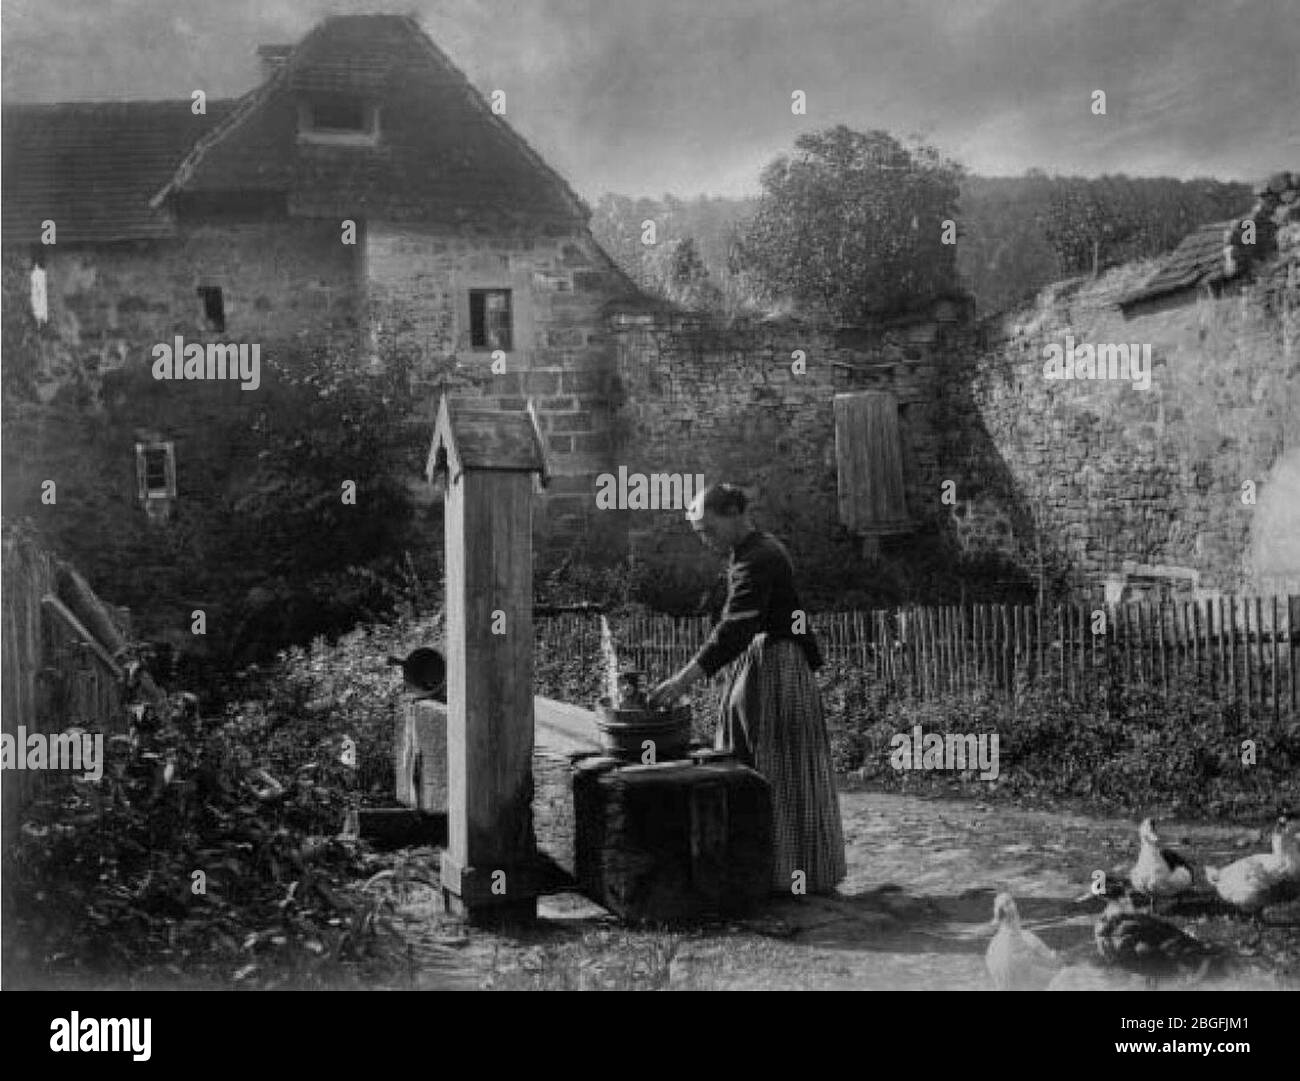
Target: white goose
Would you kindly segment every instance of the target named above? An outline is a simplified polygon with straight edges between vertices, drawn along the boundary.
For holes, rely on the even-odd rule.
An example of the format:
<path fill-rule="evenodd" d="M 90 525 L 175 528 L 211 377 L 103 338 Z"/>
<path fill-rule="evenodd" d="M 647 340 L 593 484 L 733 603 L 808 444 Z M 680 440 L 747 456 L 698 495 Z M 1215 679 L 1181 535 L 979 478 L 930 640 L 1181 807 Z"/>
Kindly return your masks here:
<path fill-rule="evenodd" d="M 1174 850 L 1160 847 L 1160 840 L 1151 818 L 1145 818 L 1139 826 L 1140 850 L 1138 858 L 1130 874 L 1130 881 L 1133 889 L 1149 896 L 1152 910 L 1158 897 L 1173 896 L 1190 890 L 1194 884 L 1192 865 Z"/>
<path fill-rule="evenodd" d="M 1272 848 L 1270 852 L 1247 856 L 1221 868 L 1206 866 L 1205 871 L 1207 879 L 1223 900 L 1246 912 L 1256 915 L 1269 904 L 1288 899 L 1300 890 L 1300 845 L 1290 830 L 1288 818 L 1282 814 L 1275 825 L 1272 835 Z"/>
<path fill-rule="evenodd" d="M 1059 957 L 1034 934 L 1022 928 L 1017 908 L 1011 893 L 1003 892 L 995 898 L 993 923 L 997 930 L 986 954 L 986 964 L 996 990 L 1044 990 L 1063 965 Z"/>

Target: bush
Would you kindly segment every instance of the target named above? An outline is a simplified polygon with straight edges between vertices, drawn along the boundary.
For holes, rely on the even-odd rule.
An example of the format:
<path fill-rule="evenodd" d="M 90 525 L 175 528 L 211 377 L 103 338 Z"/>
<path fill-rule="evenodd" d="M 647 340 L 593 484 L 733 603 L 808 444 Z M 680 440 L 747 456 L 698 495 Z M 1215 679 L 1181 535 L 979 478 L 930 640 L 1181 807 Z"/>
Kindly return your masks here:
<path fill-rule="evenodd" d="M 824 694 L 837 769 L 856 770 L 861 780 L 890 790 L 944 792 L 1019 799 L 1078 800 L 1124 811 L 1249 819 L 1273 815 L 1278 804 L 1300 799 L 1300 723 L 1274 723 L 1270 713 L 1216 700 L 1207 688 L 1189 684 L 1162 693 L 1110 683 L 1079 701 L 1063 700 L 1055 691 L 1024 687 L 1014 701 L 984 694 L 969 700 L 920 701 L 883 695 L 863 673 L 839 669 L 826 676 Z M 926 732 L 999 735 L 999 775 L 996 781 L 980 781 L 976 772 L 896 771 L 889 764 L 890 739 L 897 733 L 909 733 L 916 724 Z M 1255 741 L 1255 765 L 1242 764 L 1242 740 Z"/>

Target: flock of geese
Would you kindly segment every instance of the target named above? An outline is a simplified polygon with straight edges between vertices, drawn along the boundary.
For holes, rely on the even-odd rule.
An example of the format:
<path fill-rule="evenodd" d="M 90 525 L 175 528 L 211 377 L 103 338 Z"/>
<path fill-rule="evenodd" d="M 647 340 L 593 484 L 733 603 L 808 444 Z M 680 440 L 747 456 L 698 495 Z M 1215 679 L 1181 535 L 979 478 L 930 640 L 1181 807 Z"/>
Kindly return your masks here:
<path fill-rule="evenodd" d="M 1193 891 L 1196 875 L 1190 861 L 1171 848 L 1162 847 L 1152 819 L 1147 818 L 1139 828 L 1140 851 L 1127 880 L 1104 891 L 1109 902 L 1094 928 L 1094 941 L 1104 966 L 1141 977 L 1153 988 L 1160 980 L 1190 977 L 1197 980 L 1224 972 L 1231 962 L 1225 950 L 1200 941 L 1154 913 L 1159 900 Z M 1062 959 L 1034 933 L 1023 928 L 1012 894 L 1000 893 L 994 903 L 995 934 L 986 954 L 987 969 L 997 990 L 1085 989 L 1106 976 L 1106 970 L 1066 968 Z M 1300 899 L 1300 843 L 1285 812 L 1280 814 L 1272 831 L 1272 851 L 1247 856 L 1225 866 L 1204 868 L 1205 879 L 1221 899 L 1235 910 L 1257 918 L 1266 906 Z M 1147 912 L 1138 911 L 1137 894 L 1146 898 Z"/>

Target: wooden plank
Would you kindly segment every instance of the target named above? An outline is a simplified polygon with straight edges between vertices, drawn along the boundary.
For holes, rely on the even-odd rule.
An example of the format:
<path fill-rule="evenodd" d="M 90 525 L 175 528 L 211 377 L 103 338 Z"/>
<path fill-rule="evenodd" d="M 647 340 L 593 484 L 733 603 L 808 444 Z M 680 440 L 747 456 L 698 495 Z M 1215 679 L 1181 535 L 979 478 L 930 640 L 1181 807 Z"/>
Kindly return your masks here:
<path fill-rule="evenodd" d="M 1226 625 L 1228 660 L 1227 672 L 1230 695 L 1234 701 L 1238 701 L 1239 689 L 1239 683 L 1236 668 L 1236 597 L 1231 595 L 1228 599 L 1228 609 Z"/>
<path fill-rule="evenodd" d="M 1040 686 L 1044 684 L 1045 670 L 1045 648 L 1043 628 L 1043 609 L 1041 603 L 1035 603 L 1033 610 L 1034 638 L 1036 658 L 1035 684 Z"/>
<path fill-rule="evenodd" d="M 1182 601 L 1179 605 L 1176 618 L 1177 624 L 1179 668 L 1177 678 L 1181 684 L 1195 686 L 1192 661 L 1193 654 L 1190 638 L 1189 605 L 1187 601 Z"/>
<path fill-rule="evenodd" d="M 1156 647 L 1160 654 L 1160 685 L 1165 691 L 1169 690 L 1169 660 L 1165 655 L 1165 601 L 1162 597 L 1156 606 Z"/>
<path fill-rule="evenodd" d="M 1158 687 L 1158 664 L 1156 655 L 1154 631 L 1154 602 L 1144 601 L 1139 610 L 1141 626 L 1140 630 L 1142 654 L 1146 676 L 1146 685 L 1152 689 Z"/>
<path fill-rule="evenodd" d="M 1256 668 L 1255 684 L 1258 690 L 1258 699 L 1262 710 L 1267 703 L 1266 663 L 1264 648 L 1264 630 L 1262 600 L 1261 596 L 1257 595 L 1254 599 L 1255 605 L 1255 623 L 1256 641 L 1255 646 Z"/>
<path fill-rule="evenodd" d="M 524 472 L 468 471 L 452 479 L 447 488 L 445 521 L 448 690 L 448 847 L 443 856 L 443 889 L 469 910 L 498 902 L 526 905 L 532 896 L 528 872 L 533 860 L 531 826 L 532 762 L 534 743 L 532 627 L 532 474 Z M 504 871 L 508 901 L 491 893 L 491 874 Z M 504 612 L 506 634 L 492 634 L 495 611 Z"/>
<path fill-rule="evenodd" d="M 930 611 L 930 618 L 932 633 L 932 643 L 935 665 L 933 691 L 936 696 L 942 695 L 946 691 L 945 684 L 947 672 L 944 650 L 943 621 L 943 611 L 942 606 L 933 606 Z"/>
<path fill-rule="evenodd" d="M 946 693 L 947 668 L 945 644 L 944 611 L 943 606 L 937 605 L 931 608 L 931 620 L 935 666 L 934 692 L 937 697 Z"/>
<path fill-rule="evenodd" d="M 1011 685 L 1014 698 L 1019 686 L 1020 660 L 1022 646 L 1021 613 L 1021 606 L 1012 604 L 1010 613 L 1011 621 L 1011 651 L 1012 673 Z"/>
<path fill-rule="evenodd" d="M 1271 679 L 1271 693 L 1273 705 L 1273 717 L 1275 726 L 1280 719 L 1281 710 L 1279 696 L 1279 683 L 1278 679 L 1279 663 L 1278 649 L 1279 639 L 1279 612 L 1277 595 L 1273 594 L 1270 598 L 1271 610 L 1271 640 L 1272 656 Z"/>
<path fill-rule="evenodd" d="M 596 713 L 573 704 L 540 696 L 534 696 L 534 708 L 536 739 L 539 744 L 543 743 L 550 749 L 568 751 L 600 750 L 601 744 Z"/>
<path fill-rule="evenodd" d="M 1195 684 L 1198 688 L 1202 685 L 1203 676 L 1201 662 L 1201 625 L 1200 602 L 1194 600 L 1189 605 L 1185 605 L 1185 620 L 1190 616 L 1189 630 L 1191 643 L 1191 661 L 1194 674 Z"/>
<path fill-rule="evenodd" d="M 933 607 L 927 606 L 925 610 L 925 624 L 927 640 L 928 668 L 928 694 L 932 697 L 938 694 L 938 668 L 939 664 L 937 646 L 937 638 L 935 622 L 936 611 Z"/>
<path fill-rule="evenodd" d="M 1012 645 L 1010 627 L 1010 616 L 1007 604 L 1001 604 L 999 608 L 1001 643 L 1002 686 L 1005 693 L 1012 692 L 1011 651 Z"/>
<path fill-rule="evenodd" d="M 1225 629 L 1225 617 L 1226 609 L 1224 597 L 1217 597 L 1214 603 L 1214 619 L 1216 626 L 1216 633 L 1214 645 L 1217 654 L 1216 659 L 1218 685 L 1222 696 L 1226 697 L 1229 692 L 1229 677 L 1227 661 L 1228 647 Z"/>
<path fill-rule="evenodd" d="M 960 604 L 951 608 L 950 619 L 952 634 L 953 692 L 957 695 L 964 695 L 966 690 L 964 666 L 964 647 L 963 608 Z"/>
<path fill-rule="evenodd" d="M 1289 681 L 1291 713 L 1294 719 L 1300 706 L 1300 693 L 1297 688 L 1297 654 L 1300 654 L 1300 596 L 1288 595 L 1287 602 L 1287 630 Z"/>
<path fill-rule="evenodd" d="M 984 633 L 986 684 L 989 688 L 996 690 L 998 682 L 997 669 L 997 656 L 995 614 L 995 606 L 990 604 L 981 605 L 984 628 Z"/>
<path fill-rule="evenodd" d="M 61 562 L 54 568 L 55 595 L 76 618 L 78 622 L 108 653 L 110 658 L 126 646 L 126 641 L 105 604 L 94 592 L 86 581 L 71 565 Z"/>
<path fill-rule="evenodd" d="M 1075 617 L 1078 630 L 1077 645 L 1075 653 L 1075 661 L 1077 668 L 1077 690 L 1080 695 L 1086 695 L 1087 691 L 1088 650 L 1091 631 L 1088 608 L 1085 603 L 1079 602 L 1075 606 Z"/>
<path fill-rule="evenodd" d="M 913 622 L 915 630 L 916 652 L 916 683 L 917 693 L 923 700 L 926 696 L 926 684 L 928 659 L 925 634 L 925 610 L 917 605 L 913 610 Z"/>
<path fill-rule="evenodd" d="M 957 659 L 957 609 L 953 606 L 946 607 L 947 646 L 949 677 L 948 692 L 955 695 L 959 691 Z"/>
<path fill-rule="evenodd" d="M 1116 644 L 1119 651 L 1119 659 L 1116 666 L 1120 673 L 1126 687 L 1131 683 L 1129 666 L 1131 662 L 1130 653 L 1130 639 L 1128 623 L 1129 619 L 1129 606 L 1125 604 L 1116 604 Z"/>
<path fill-rule="evenodd" d="M 1056 637 L 1061 646 L 1060 651 L 1061 663 L 1058 664 L 1058 691 L 1064 698 L 1068 693 L 1066 686 L 1063 659 L 1065 654 L 1063 605 L 1057 604 L 1056 609 Z"/>
<path fill-rule="evenodd" d="M 876 659 L 880 681 L 888 683 L 891 694 L 894 688 L 894 681 L 892 647 L 892 639 L 887 622 L 887 611 L 879 610 L 874 613 L 875 622 Z"/>
<path fill-rule="evenodd" d="M 1133 631 L 1132 651 L 1134 664 L 1134 679 L 1135 685 L 1143 685 L 1145 681 L 1144 627 L 1143 608 L 1142 602 L 1138 601 L 1134 605 L 1131 612 L 1133 619 L 1132 627 Z"/>
<path fill-rule="evenodd" d="M 1061 606 L 1062 622 L 1062 644 L 1061 653 L 1063 693 L 1068 697 L 1073 697 L 1078 691 L 1074 670 L 1074 605 L 1068 601 Z"/>
<path fill-rule="evenodd" d="M 1221 607 L 1217 613 L 1214 600 L 1207 598 L 1205 604 L 1206 638 L 1205 648 L 1213 691 L 1216 698 L 1221 697 L 1221 689 L 1223 678 L 1220 654 L 1222 633 L 1220 619 Z"/>
<path fill-rule="evenodd" d="M 1246 709 L 1246 717 L 1249 718 L 1249 712 L 1253 702 L 1253 688 L 1254 682 L 1252 670 L 1253 664 L 1251 641 L 1251 634 L 1250 601 L 1248 597 L 1242 597 L 1243 639 L 1243 686 Z"/>

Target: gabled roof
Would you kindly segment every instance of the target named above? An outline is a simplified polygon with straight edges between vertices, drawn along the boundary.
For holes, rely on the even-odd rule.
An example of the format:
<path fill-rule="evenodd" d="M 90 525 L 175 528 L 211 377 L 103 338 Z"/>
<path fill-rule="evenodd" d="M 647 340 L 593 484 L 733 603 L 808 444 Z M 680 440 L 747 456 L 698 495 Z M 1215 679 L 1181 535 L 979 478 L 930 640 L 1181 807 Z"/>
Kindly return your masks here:
<path fill-rule="evenodd" d="M 385 15 L 331 17 L 311 31 L 276 74 L 248 98 L 228 120 L 196 146 L 158 195 L 158 202 L 177 192 L 286 191 L 291 212 L 316 217 L 352 213 L 401 220 L 424 220 L 452 223 L 508 218 L 535 225 L 544 221 L 586 224 L 591 211 L 572 189 L 492 110 L 464 76 L 409 17 Z M 345 147 L 298 140 L 298 103 L 322 94 L 353 96 L 380 108 L 380 138 L 378 147 Z"/>
<path fill-rule="evenodd" d="M 1165 258 L 1152 276 L 1138 288 L 1120 300 L 1121 306 L 1159 297 L 1185 289 L 1214 284 L 1236 275 L 1225 256 L 1224 249 L 1230 244 L 1235 221 L 1224 221 L 1201 226 L 1189 235 Z"/>
<path fill-rule="evenodd" d="M 188 100 L 4 105 L 2 112 L 2 222 L 4 243 L 39 243 L 43 220 L 56 222 L 58 243 L 98 242 L 170 236 L 173 228 L 167 216 L 150 207 L 150 199 L 194 143 L 230 114 L 235 102 L 208 100 L 206 115 L 194 115 Z"/>
<path fill-rule="evenodd" d="M 465 469 L 486 471 L 537 472 L 544 484 L 549 478 L 546 451 L 537 416 L 531 403 L 522 411 L 489 410 L 475 401 L 451 400 L 445 395 L 440 399 L 434 433 L 426 463 L 426 479 L 433 481 L 440 466 L 445 465 L 454 481 Z"/>

